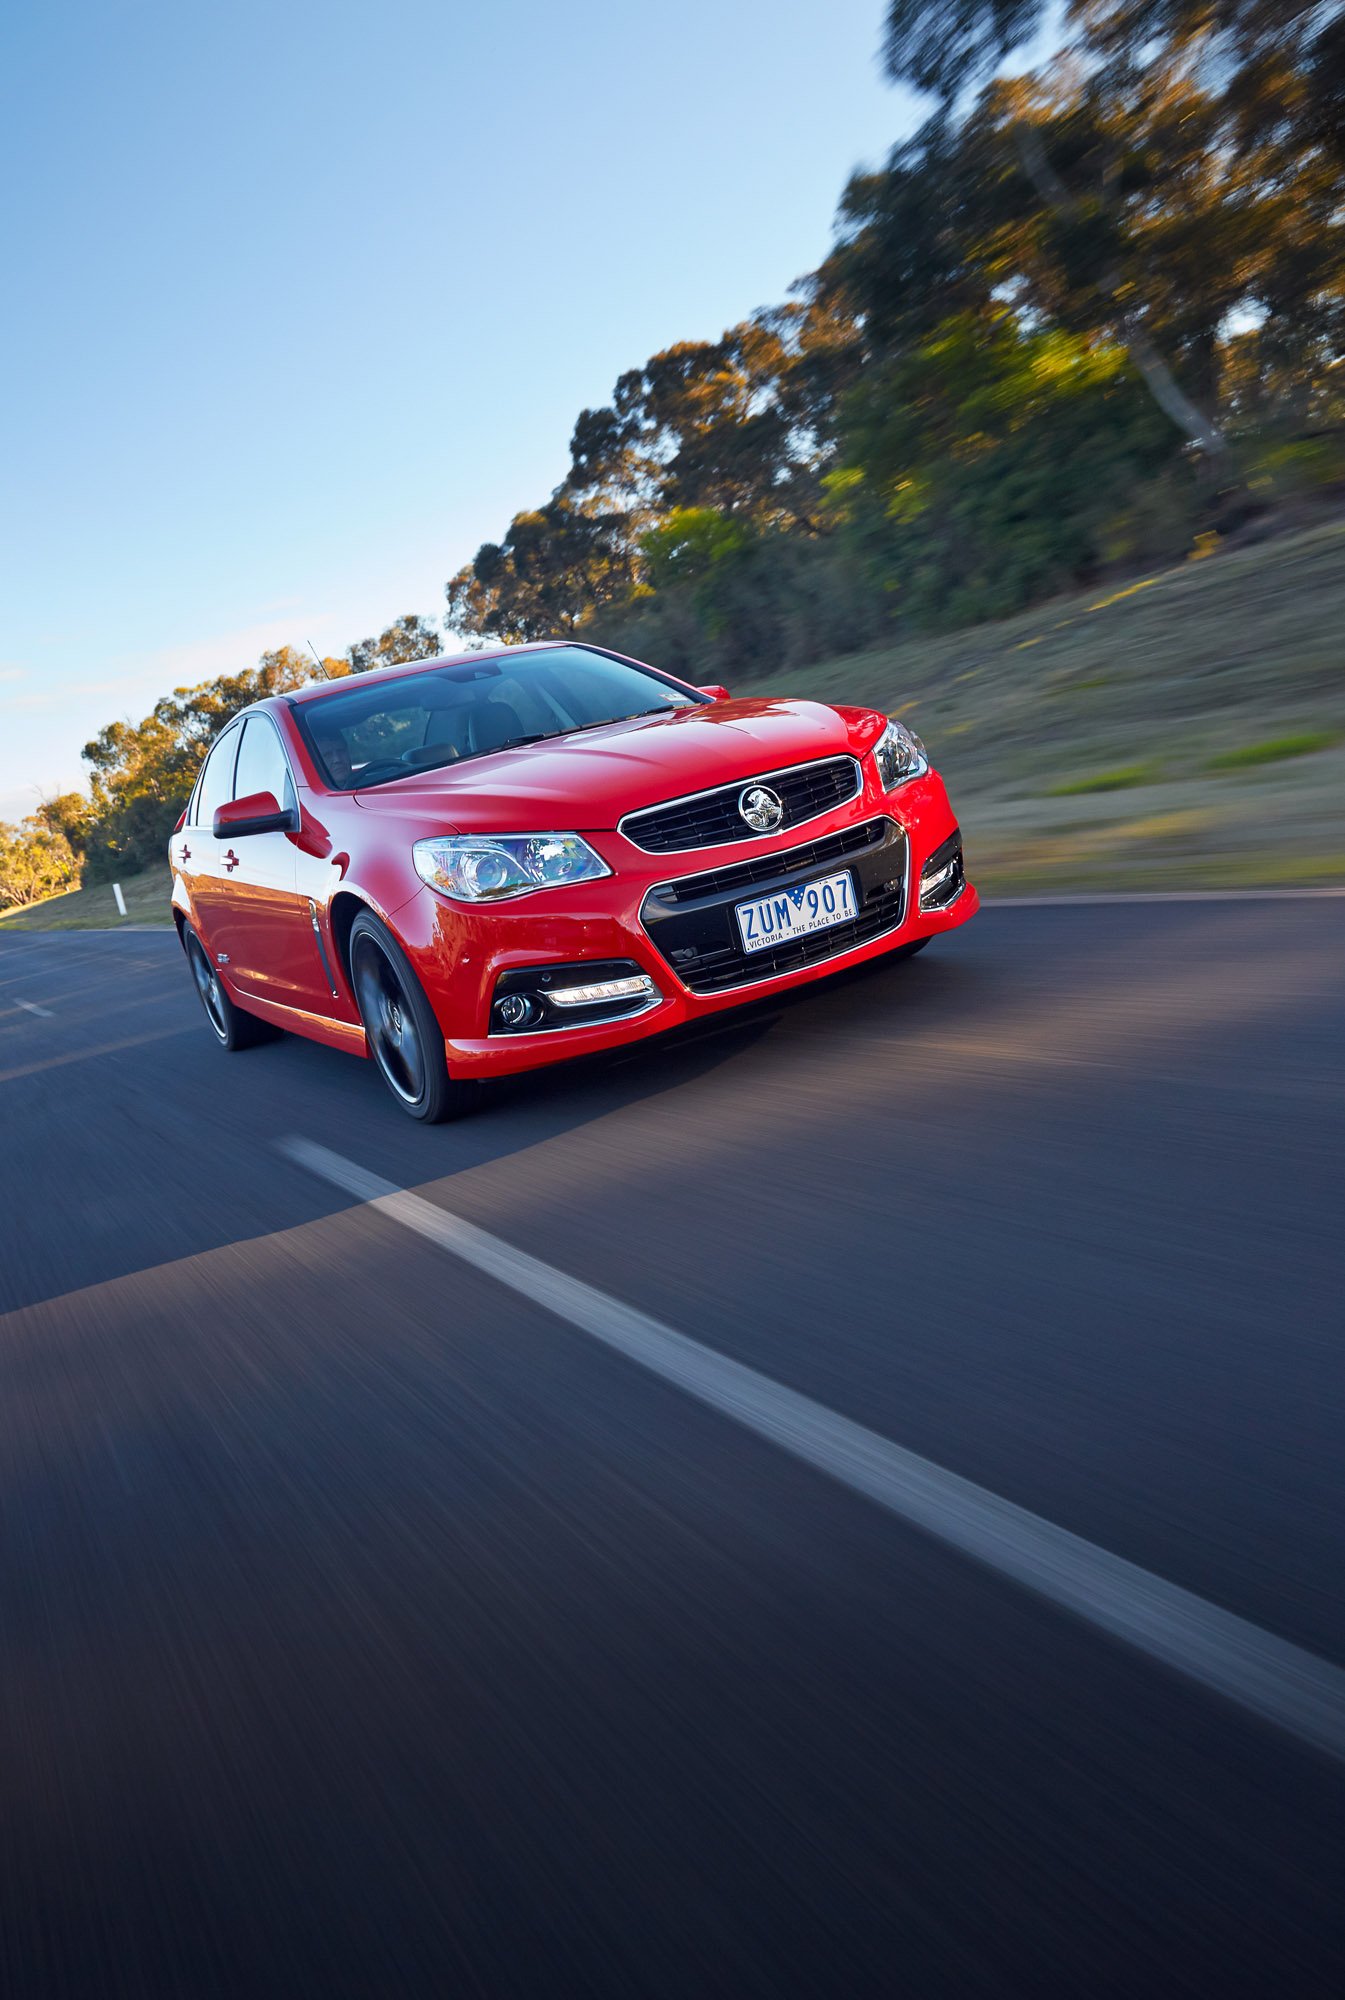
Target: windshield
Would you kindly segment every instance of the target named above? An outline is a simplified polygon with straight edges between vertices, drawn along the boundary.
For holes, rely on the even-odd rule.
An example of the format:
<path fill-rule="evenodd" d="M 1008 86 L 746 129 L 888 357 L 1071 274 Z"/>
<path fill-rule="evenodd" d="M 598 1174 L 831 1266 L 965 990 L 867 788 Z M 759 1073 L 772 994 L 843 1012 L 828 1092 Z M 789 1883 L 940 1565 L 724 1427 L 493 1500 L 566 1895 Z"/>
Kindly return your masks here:
<path fill-rule="evenodd" d="M 638 715 L 669 712 L 698 704 L 700 698 L 650 671 L 575 645 L 464 662 L 369 686 L 356 683 L 317 700 L 294 704 L 293 711 L 326 783 L 335 790 L 379 784 L 511 747 Z"/>

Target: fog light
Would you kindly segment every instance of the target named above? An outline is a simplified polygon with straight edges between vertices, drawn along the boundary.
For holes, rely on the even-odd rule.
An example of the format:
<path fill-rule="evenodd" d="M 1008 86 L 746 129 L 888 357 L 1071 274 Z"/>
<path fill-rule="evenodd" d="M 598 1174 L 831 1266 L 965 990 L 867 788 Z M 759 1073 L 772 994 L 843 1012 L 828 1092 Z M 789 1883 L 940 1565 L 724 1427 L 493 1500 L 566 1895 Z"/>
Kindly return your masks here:
<path fill-rule="evenodd" d="M 655 990 L 652 980 L 646 975 L 549 990 L 547 997 L 552 1003 L 559 1007 L 590 1005 L 631 997 L 653 995 Z"/>
<path fill-rule="evenodd" d="M 656 982 L 632 959 L 608 958 L 529 967 L 517 965 L 499 975 L 490 1011 L 490 1031 L 498 1036 L 531 1035 L 588 1027 L 627 1019 L 655 1008 L 663 997 Z"/>

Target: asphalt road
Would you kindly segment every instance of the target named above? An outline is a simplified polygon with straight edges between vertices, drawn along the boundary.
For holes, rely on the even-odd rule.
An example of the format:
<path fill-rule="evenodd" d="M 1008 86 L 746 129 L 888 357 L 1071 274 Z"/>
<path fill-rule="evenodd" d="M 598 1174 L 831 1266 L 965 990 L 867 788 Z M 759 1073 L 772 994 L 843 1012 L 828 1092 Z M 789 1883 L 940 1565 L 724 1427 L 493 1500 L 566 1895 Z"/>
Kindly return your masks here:
<path fill-rule="evenodd" d="M 229 1059 L 211 1044 L 173 937 L 116 933 L 0 938 L 0 1618 L 0 1988 L 7 1995 L 966 1996 L 1338 1995 L 1345 1987 L 1345 1765 L 938 1541 L 284 1155 L 286 1139 L 311 1140 L 866 1429 L 1323 1659 L 1345 1667 L 1345 1477 L 1340 1151 L 1345 1088 L 1345 901 L 1326 899 L 993 909 L 916 960 L 832 982 L 712 1036 L 497 1087 L 481 1116 L 427 1132 L 400 1116 L 369 1065 L 290 1039 Z"/>

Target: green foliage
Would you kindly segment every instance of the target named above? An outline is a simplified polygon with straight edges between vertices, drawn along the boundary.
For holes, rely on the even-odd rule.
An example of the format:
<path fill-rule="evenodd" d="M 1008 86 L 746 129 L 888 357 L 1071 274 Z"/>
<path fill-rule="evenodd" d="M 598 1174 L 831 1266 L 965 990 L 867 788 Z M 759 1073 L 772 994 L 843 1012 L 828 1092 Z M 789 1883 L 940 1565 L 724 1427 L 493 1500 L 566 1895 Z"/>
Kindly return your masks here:
<path fill-rule="evenodd" d="M 682 583 L 704 581 L 716 567 L 742 551 L 752 539 L 751 528 L 740 520 L 707 507 L 673 509 L 665 521 L 639 538 L 647 586 L 655 591 Z"/>
<path fill-rule="evenodd" d="M 457 573 L 446 585 L 449 628 L 500 642 L 527 641 L 573 632 L 583 617 L 601 609 L 628 588 L 634 579 L 634 560 L 626 519 L 616 512 L 590 510 L 562 491 L 542 508 L 515 516 L 503 543 L 482 545 L 473 562 Z"/>
<path fill-rule="evenodd" d="M 890 75 L 936 96 L 939 112 L 879 170 L 856 175 L 843 194 L 836 247 L 786 307 L 760 313 L 712 341 L 676 343 L 618 378 L 609 406 L 580 413 L 567 476 L 545 509 L 523 516 L 449 585 L 449 623 L 462 632 L 505 639 L 588 632 L 699 674 L 803 663 L 848 642 L 990 619 L 1120 566 L 1207 550 L 1253 513 L 1345 486 L 1345 214 L 1339 202 L 1339 105 L 1345 95 L 1345 15 L 1270 0 L 1070 0 L 1064 49 L 1041 70 L 984 83 L 1006 52 L 1030 39 L 1047 15 L 1041 0 L 890 0 L 885 57 Z M 575 554 L 560 529 L 574 504 L 602 523 Z"/>
<path fill-rule="evenodd" d="M 43 900 L 78 885 L 78 856 L 58 824 L 54 824 L 46 807 L 17 824 L 0 823 L 0 908 L 23 907 Z"/>
<path fill-rule="evenodd" d="M 687 587 L 733 555 L 749 559 L 749 552 L 776 536 L 817 537 L 829 418 L 837 390 L 854 370 L 853 327 L 828 301 L 814 300 L 773 309 L 729 330 L 716 342 L 679 343 L 619 378 L 609 407 L 581 412 L 572 438 L 570 471 L 547 505 L 515 517 L 502 544 L 487 544 L 446 586 L 449 628 L 478 638 L 517 640 L 647 628 L 645 596 L 651 590 L 675 598 L 655 616 L 659 643 L 680 649 L 701 611 L 721 630 L 716 591 L 687 596 Z"/>
<path fill-rule="evenodd" d="M 544 505 L 523 511 L 446 584 L 446 630 L 493 642 L 584 635 L 698 680 L 770 674 L 901 637 L 998 618 L 1117 567 L 1207 553 L 1250 516 L 1345 493 L 1345 212 L 1340 199 L 1345 97 L 1345 11 L 1277 0 L 1067 0 L 1064 48 L 1042 68 L 1010 79 L 992 72 L 1048 18 L 1042 0 L 889 0 L 884 57 L 889 74 L 934 96 L 938 113 L 877 171 L 855 174 L 842 196 L 835 247 L 786 304 L 759 312 L 710 341 L 675 342 L 618 378 L 609 404 L 578 416 L 566 475 Z M 91 883 L 158 861 L 211 736 L 250 700 L 309 679 L 313 663 L 284 647 L 251 672 L 173 691 L 140 724 L 112 723 L 88 746 L 92 801 L 57 800 L 5 837 L 6 881 L 50 880 L 81 854 Z M 408 614 L 321 667 L 330 675 L 431 657 L 443 643 L 434 621 Z M 1234 769 L 1324 745 L 1288 737 L 1232 754 L 1215 768 Z M 1136 781 L 1129 767 L 1076 787 Z"/>
<path fill-rule="evenodd" d="M 726 331 L 717 342 L 681 342 L 620 377 L 608 409 L 582 411 L 571 443 L 571 467 L 563 488 L 620 509 L 636 531 L 651 517 L 700 509 L 808 532 L 813 531 L 822 436 L 837 383 L 846 372 L 854 331 L 817 300 L 768 310 Z"/>
<path fill-rule="evenodd" d="M 1047 797 L 1065 797 L 1110 792 L 1144 786 L 1157 782 L 1161 774 L 1153 765 L 1138 764 L 1115 769 L 1050 787 L 1046 793 Z"/>
<path fill-rule="evenodd" d="M 1125 508 L 1140 483 L 1166 473 L 1177 491 L 1184 483 L 1171 462 L 1170 432 L 1119 351 L 1055 331 L 1023 334 L 1007 312 L 981 317 L 960 315 L 896 360 L 870 368 L 841 406 L 838 465 L 828 479 L 830 511 L 900 615 L 923 627 L 958 625 L 998 617 L 1095 573 L 1124 537 Z M 1189 537 L 1189 506 L 1174 537 L 1178 550 Z"/>
<path fill-rule="evenodd" d="M 1044 0 L 891 0 L 883 52 L 885 70 L 894 81 L 905 82 L 950 104 L 970 83 L 978 80 L 1011 50 L 1031 37 L 1041 22 Z"/>
<path fill-rule="evenodd" d="M 807 538 L 775 528 L 742 535 L 735 525 L 733 537 L 707 534 L 715 559 L 661 588 L 635 592 L 584 624 L 584 635 L 692 680 L 718 679 L 731 672 L 769 673 L 875 644 L 891 627 L 890 607 L 854 557 L 832 539 Z"/>
<path fill-rule="evenodd" d="M 1310 732 L 1279 737 L 1217 755 L 1209 760 L 1207 768 L 1213 771 L 1233 771 L 1316 753 L 1331 747 L 1340 739 L 1333 732 Z"/>
<path fill-rule="evenodd" d="M 94 824 L 94 811 L 91 801 L 83 794 L 72 792 L 58 795 L 42 803 L 34 817 L 49 834 L 64 841 L 77 858 L 83 858 Z"/>
<path fill-rule="evenodd" d="M 162 861 L 169 834 L 187 802 L 207 746 L 232 717 L 257 700 L 306 684 L 315 675 L 315 663 L 290 646 L 264 655 L 258 667 L 195 686 L 175 689 L 138 725 L 118 721 L 107 726 L 85 748 L 83 755 L 92 768 L 90 817 L 82 829 L 85 884 L 102 883 Z M 348 672 L 345 663 L 326 662 L 327 671 Z"/>
<path fill-rule="evenodd" d="M 367 638 L 349 647 L 345 656 L 350 672 L 362 673 L 378 667 L 408 664 L 420 659 L 434 657 L 443 651 L 435 622 L 413 614 L 406 614 L 385 629 L 377 639 Z"/>

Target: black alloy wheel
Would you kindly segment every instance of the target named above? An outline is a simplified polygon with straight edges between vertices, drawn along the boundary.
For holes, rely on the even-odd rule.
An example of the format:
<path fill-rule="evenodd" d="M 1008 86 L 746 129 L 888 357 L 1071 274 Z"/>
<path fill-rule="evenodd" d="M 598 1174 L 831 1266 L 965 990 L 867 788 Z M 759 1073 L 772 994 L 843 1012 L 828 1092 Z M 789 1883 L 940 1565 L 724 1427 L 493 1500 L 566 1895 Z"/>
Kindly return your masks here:
<path fill-rule="evenodd" d="M 476 1101 L 477 1084 L 449 1079 L 443 1034 L 423 989 L 401 947 L 386 926 L 369 911 L 361 911 L 352 924 L 348 946 L 351 981 L 372 1056 L 397 1104 L 409 1115 L 426 1124 L 460 1117 Z"/>
<path fill-rule="evenodd" d="M 231 998 L 196 933 L 184 925 L 183 940 L 192 976 L 207 1018 L 218 1042 L 226 1051 L 235 1052 L 279 1037 L 282 1030 L 240 1008 Z"/>

